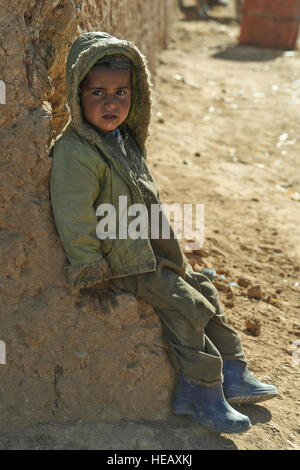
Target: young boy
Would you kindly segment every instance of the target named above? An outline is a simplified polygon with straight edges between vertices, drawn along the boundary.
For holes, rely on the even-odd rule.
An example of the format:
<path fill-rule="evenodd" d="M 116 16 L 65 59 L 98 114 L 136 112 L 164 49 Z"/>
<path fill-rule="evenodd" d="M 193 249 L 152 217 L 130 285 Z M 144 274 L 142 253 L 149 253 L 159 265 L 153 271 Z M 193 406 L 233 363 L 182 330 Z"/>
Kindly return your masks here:
<path fill-rule="evenodd" d="M 78 290 L 86 288 L 101 289 L 113 286 L 130 292 L 152 305 L 163 323 L 167 339 L 177 359 L 180 371 L 174 407 L 174 413 L 189 414 L 198 422 L 218 432 L 231 433 L 246 432 L 251 426 L 249 418 L 233 409 L 228 403 L 253 403 L 271 398 L 278 393 L 274 386 L 260 383 L 248 371 L 239 337 L 225 322 L 224 312 L 219 302 L 217 292 L 210 280 L 202 274 L 194 272 L 186 259 L 172 230 L 170 239 L 164 239 L 160 230 L 158 236 L 136 238 L 120 234 L 119 230 L 126 216 L 119 197 L 127 197 L 127 207 L 142 203 L 147 209 L 151 227 L 151 205 L 160 203 L 158 192 L 147 166 L 145 149 L 151 113 L 150 78 L 145 59 L 133 43 L 117 39 L 105 33 L 93 32 L 80 35 L 72 45 L 67 62 L 67 93 L 72 119 L 55 143 L 51 176 L 51 198 L 56 225 L 67 256 L 66 274 L 72 288 Z M 116 213 L 116 237 L 100 237 L 97 228 L 99 220 L 97 208 L 103 204 L 112 204 Z"/>

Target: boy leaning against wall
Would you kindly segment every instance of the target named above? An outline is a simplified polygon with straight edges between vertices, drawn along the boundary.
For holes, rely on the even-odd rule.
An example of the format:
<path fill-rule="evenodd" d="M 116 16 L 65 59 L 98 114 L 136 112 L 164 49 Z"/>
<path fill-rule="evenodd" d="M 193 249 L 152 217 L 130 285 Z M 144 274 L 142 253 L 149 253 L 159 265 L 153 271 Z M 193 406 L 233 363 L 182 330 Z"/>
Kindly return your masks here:
<path fill-rule="evenodd" d="M 51 199 L 55 221 L 67 257 L 66 274 L 71 287 L 76 291 L 89 288 L 95 290 L 119 288 L 132 293 L 153 306 L 163 324 L 166 337 L 178 362 L 179 375 L 173 412 L 180 414 L 189 414 L 195 420 L 213 430 L 225 433 L 243 433 L 252 427 L 249 418 L 232 408 L 230 404 L 256 403 L 276 396 L 278 392 L 274 386 L 260 383 L 248 370 L 240 338 L 225 322 L 225 315 L 212 282 L 203 274 L 194 272 L 187 261 L 171 228 L 169 239 L 163 238 L 160 227 L 156 236 L 138 237 L 120 236 L 120 227 L 109 237 L 100 237 L 99 224 L 99 207 L 113 206 L 118 224 L 127 216 L 126 227 L 133 217 L 124 213 L 120 202 L 125 196 L 128 206 L 139 204 L 146 208 L 151 227 L 151 207 L 161 204 L 156 186 L 147 166 L 145 149 L 151 113 L 151 92 L 150 77 L 145 59 L 134 44 L 102 32 L 90 32 L 79 36 L 72 45 L 67 62 L 67 94 L 72 118 L 55 143 L 51 176 Z"/>

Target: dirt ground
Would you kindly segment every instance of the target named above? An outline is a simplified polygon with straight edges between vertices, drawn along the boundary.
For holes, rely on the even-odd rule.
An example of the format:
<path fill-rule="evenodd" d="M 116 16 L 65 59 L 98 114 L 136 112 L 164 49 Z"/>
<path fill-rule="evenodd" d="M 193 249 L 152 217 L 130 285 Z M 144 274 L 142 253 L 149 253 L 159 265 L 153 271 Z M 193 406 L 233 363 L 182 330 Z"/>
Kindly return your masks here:
<path fill-rule="evenodd" d="M 299 391 L 300 327 L 299 319 L 300 299 L 300 168 L 299 154 L 300 98 L 300 50 L 287 52 L 238 46 L 239 25 L 233 20 L 234 10 L 231 4 L 229 9 L 215 9 L 209 22 L 179 20 L 174 46 L 162 55 L 159 76 L 156 82 L 156 121 L 153 127 L 151 166 L 160 187 L 163 201 L 170 203 L 203 203 L 205 214 L 205 240 L 201 256 L 188 255 L 202 267 L 213 268 L 225 278 L 216 278 L 216 284 L 227 312 L 228 320 L 241 335 L 250 368 L 256 375 L 276 385 L 281 393 L 277 398 L 264 404 L 243 409 L 255 425 L 250 432 L 232 439 L 238 449 L 300 449 L 300 395 Z"/>
<path fill-rule="evenodd" d="M 214 268 L 218 274 L 216 284 L 227 313 L 228 321 L 242 337 L 249 367 L 256 377 L 275 384 L 279 391 L 279 397 L 261 404 L 244 406 L 238 409 L 248 415 L 253 425 L 250 431 L 242 435 L 220 435 L 191 422 L 189 418 L 177 416 L 165 423 L 144 422 L 48 424 L 30 427 L 17 433 L 0 435 L 0 449 L 177 449 L 300 450 L 300 319 L 300 161 L 298 156 L 300 127 L 300 50 L 286 52 L 237 46 L 239 26 L 234 17 L 232 4 L 227 8 L 215 8 L 207 22 L 197 20 L 192 10 L 180 16 L 171 47 L 162 53 L 155 85 L 155 102 L 151 140 L 148 152 L 149 163 L 158 184 L 163 203 L 178 203 L 205 204 L 205 240 L 200 254 L 187 254 L 201 267 Z"/>

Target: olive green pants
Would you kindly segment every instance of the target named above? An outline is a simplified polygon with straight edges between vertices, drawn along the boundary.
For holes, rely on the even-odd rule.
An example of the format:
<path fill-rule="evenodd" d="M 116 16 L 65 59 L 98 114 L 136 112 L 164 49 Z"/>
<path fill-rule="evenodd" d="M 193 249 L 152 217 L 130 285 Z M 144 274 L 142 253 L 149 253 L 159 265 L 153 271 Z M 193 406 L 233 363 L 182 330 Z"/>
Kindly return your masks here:
<path fill-rule="evenodd" d="M 204 386 L 214 386 L 222 383 L 223 379 L 222 372 L 222 359 L 236 359 L 245 361 L 240 338 L 232 328 L 225 324 L 225 317 L 223 309 L 219 301 L 217 292 L 212 283 L 205 275 L 188 270 L 183 278 L 167 267 L 162 259 L 157 258 L 158 262 L 158 269 L 154 272 L 113 279 L 113 283 L 119 288 L 131 292 L 137 297 L 152 305 L 162 322 L 166 338 L 172 349 L 178 362 L 179 367 L 188 378 Z"/>

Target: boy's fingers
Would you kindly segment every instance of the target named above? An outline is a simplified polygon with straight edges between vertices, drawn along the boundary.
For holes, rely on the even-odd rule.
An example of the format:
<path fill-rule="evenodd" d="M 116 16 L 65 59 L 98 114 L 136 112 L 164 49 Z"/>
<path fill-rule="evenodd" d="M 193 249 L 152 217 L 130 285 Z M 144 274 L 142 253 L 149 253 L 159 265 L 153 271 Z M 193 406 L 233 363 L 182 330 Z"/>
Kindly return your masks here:
<path fill-rule="evenodd" d="M 118 302 L 116 296 L 116 291 L 118 290 L 109 280 L 104 282 L 98 283 L 89 288 L 85 289 L 83 293 L 88 296 L 93 304 L 93 309 L 98 310 L 100 306 L 102 311 L 106 314 L 108 314 L 112 308 L 118 307 Z"/>
<path fill-rule="evenodd" d="M 104 313 L 109 313 L 109 311 L 113 308 L 119 307 L 118 306 L 118 302 L 115 294 L 114 291 L 109 289 L 100 293 L 100 291 L 98 297 L 99 305 L 104 311 Z"/>
<path fill-rule="evenodd" d="M 110 309 L 109 307 L 109 303 L 108 298 L 106 292 L 104 292 L 99 295 L 98 297 L 99 307 L 102 309 L 105 314 L 108 314 Z"/>
<path fill-rule="evenodd" d="M 109 299 L 113 308 L 117 308 L 119 304 L 118 305 L 118 301 L 115 293 L 114 290 L 117 290 L 114 286 L 113 289 L 108 291 L 108 293 Z"/>

